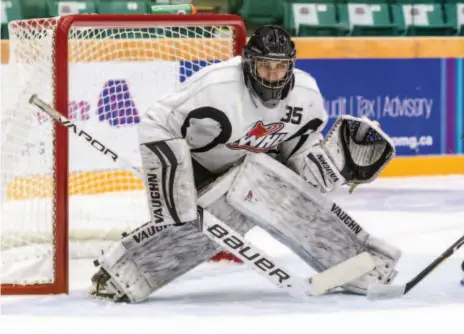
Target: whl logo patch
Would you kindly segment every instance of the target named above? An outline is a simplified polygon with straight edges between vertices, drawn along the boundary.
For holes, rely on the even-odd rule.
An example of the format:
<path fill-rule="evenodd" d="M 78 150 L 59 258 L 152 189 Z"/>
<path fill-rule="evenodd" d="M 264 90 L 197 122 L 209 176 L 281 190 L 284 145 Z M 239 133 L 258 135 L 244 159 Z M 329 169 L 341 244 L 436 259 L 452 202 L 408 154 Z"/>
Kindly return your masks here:
<path fill-rule="evenodd" d="M 283 141 L 288 134 L 285 132 L 280 132 L 280 130 L 284 128 L 284 124 L 280 122 L 276 123 L 272 123 L 267 125 L 262 123 L 262 121 L 258 121 L 247 133 L 245 136 L 231 143 L 227 143 L 226 146 L 230 149 L 236 150 L 243 149 L 254 152 L 259 153 L 265 152 L 273 148 Z"/>

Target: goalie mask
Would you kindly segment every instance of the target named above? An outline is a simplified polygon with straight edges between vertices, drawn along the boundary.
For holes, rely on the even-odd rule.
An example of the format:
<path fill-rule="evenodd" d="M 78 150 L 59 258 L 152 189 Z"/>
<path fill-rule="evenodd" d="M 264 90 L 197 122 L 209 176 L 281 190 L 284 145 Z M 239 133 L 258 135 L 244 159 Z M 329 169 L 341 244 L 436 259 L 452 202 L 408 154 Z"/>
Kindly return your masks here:
<path fill-rule="evenodd" d="M 242 59 L 242 64 L 245 82 L 249 90 L 261 100 L 266 107 L 275 107 L 279 101 L 285 99 L 293 87 L 294 81 L 294 76 L 293 72 L 296 56 L 296 51 L 294 43 L 288 33 L 278 26 L 268 25 L 256 30 L 244 48 Z"/>

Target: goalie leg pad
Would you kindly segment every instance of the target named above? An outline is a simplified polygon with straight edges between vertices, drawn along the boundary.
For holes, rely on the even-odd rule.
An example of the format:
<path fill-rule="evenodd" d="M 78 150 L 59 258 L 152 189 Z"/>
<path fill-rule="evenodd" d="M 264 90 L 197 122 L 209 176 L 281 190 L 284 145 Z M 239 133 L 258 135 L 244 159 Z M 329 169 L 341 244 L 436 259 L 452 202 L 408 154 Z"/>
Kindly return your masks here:
<path fill-rule="evenodd" d="M 146 175 L 146 184 L 148 203 L 152 221 L 157 224 L 161 225 L 166 225 L 171 224 L 180 225 L 196 220 L 196 211 L 197 201 L 195 184 L 193 175 L 192 162 L 190 151 L 187 144 L 184 139 L 173 139 L 171 140 L 152 142 L 141 144 L 140 147 L 142 162 Z"/>
<path fill-rule="evenodd" d="M 400 256 L 400 251 L 380 240 L 372 237 L 352 218 L 340 207 L 304 181 L 296 174 L 283 165 L 264 154 L 255 154 L 247 157 L 241 167 L 227 195 L 228 203 L 246 216 L 251 217 L 256 223 L 290 248 L 316 270 L 321 271 L 332 267 L 367 250 L 373 257 L 377 265 L 375 269 L 344 288 L 354 292 L 364 294 L 371 283 L 388 283 L 396 274 L 394 269 Z"/>
<path fill-rule="evenodd" d="M 212 241 L 192 224 L 162 228 L 150 222 L 132 232 L 115 245 L 98 260 L 101 267 L 110 277 L 102 294 L 110 294 L 116 296 L 111 299 L 139 302 L 144 300 L 152 293 L 187 272 L 208 260 L 222 250 L 220 246 Z M 208 186 L 199 198 L 199 203 L 213 215 L 229 225 L 239 233 L 243 235 L 255 225 L 239 212 L 228 205 L 225 199 L 225 194 L 236 171 L 232 171 Z M 96 281 L 94 285 L 96 290 Z"/>
<path fill-rule="evenodd" d="M 139 302 L 144 300 L 152 293 L 211 257 L 218 253 L 220 249 L 197 229 L 193 224 L 187 224 L 183 226 L 169 228 L 157 233 L 152 229 L 153 225 L 149 223 L 130 234 L 116 244 L 98 260 L 100 266 L 111 276 L 111 281 L 117 288 L 116 299 L 124 297 L 130 302 Z M 141 244 L 139 236 L 145 233 L 149 236 Z M 111 290 L 111 285 L 104 288 L 110 293 L 116 293 Z"/>

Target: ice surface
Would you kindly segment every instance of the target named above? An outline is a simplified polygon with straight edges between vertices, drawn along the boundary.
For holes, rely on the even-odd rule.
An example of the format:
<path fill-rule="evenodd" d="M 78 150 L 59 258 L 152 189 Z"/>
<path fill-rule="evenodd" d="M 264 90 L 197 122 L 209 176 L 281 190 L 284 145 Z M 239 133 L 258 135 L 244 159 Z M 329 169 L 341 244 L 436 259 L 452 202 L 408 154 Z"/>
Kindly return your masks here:
<path fill-rule="evenodd" d="M 76 260 L 71 263 L 71 292 L 69 296 L 1 297 L 0 333 L 30 333 L 79 332 L 88 331 L 104 333 L 129 331 L 141 333 L 275 333 L 342 333 L 407 333 L 414 332 L 457 333 L 461 331 L 464 312 L 464 289 L 459 283 L 461 278 L 460 265 L 464 258 L 464 250 L 461 249 L 402 299 L 375 301 L 369 301 L 365 297 L 338 293 L 317 297 L 308 302 L 294 299 L 243 266 L 223 263 L 203 265 L 152 295 L 148 301 L 134 305 L 116 304 L 87 298 L 86 293 L 89 287 L 89 277 L 94 269 L 89 260 Z M 368 186 L 360 187 L 350 196 L 345 188 L 331 195 L 368 231 L 387 240 L 402 249 L 403 255 L 398 265 L 400 273 L 395 283 L 404 283 L 415 275 L 464 233 L 464 176 L 449 177 L 394 179 L 381 179 Z M 269 253 L 283 260 L 286 266 L 301 274 L 309 275 L 314 272 L 273 239 L 259 229 L 252 231 L 247 237 Z"/>

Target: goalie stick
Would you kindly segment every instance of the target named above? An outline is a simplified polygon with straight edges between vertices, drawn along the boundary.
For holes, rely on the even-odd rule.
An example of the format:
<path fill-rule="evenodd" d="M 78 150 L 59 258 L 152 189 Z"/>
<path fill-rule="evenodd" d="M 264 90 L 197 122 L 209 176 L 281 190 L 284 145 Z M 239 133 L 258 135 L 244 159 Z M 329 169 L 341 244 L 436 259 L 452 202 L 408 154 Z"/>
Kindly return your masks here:
<path fill-rule="evenodd" d="M 462 246 L 464 245 L 464 235 L 460 238 L 424 269 L 417 275 L 405 284 L 399 285 L 386 285 L 376 284 L 369 286 L 368 291 L 367 297 L 372 300 L 383 299 L 391 299 L 401 297 L 406 294 L 420 282 L 454 253 Z"/>
<path fill-rule="evenodd" d="M 205 209 L 198 207 L 198 213 L 197 228 L 209 238 L 234 255 L 259 274 L 278 287 L 285 288 L 290 295 L 301 298 L 320 295 L 360 277 L 373 269 L 375 265 L 373 260 L 369 253 L 363 252 L 331 268 L 307 278 L 298 277 L 282 267 L 273 259 L 252 244 L 226 224 L 212 215 Z M 67 118 L 40 99 L 37 95 L 33 94 L 28 103 L 35 105 L 50 116 L 56 121 L 73 132 L 73 133 L 116 164 L 130 171 L 136 176 L 143 179 L 143 175 L 141 171 L 123 159 L 115 152 L 88 133 L 81 129 Z M 242 254 L 244 249 L 251 251 L 259 255 L 251 260 Z M 160 224 L 157 226 L 173 226 L 170 224 Z"/>

